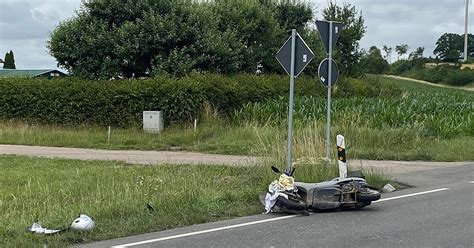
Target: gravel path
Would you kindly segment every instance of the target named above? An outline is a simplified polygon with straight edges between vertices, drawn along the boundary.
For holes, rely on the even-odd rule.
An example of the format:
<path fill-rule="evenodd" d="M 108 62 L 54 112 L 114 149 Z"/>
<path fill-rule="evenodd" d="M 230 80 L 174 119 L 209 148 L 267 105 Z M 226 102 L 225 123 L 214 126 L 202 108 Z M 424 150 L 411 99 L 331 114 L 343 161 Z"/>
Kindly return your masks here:
<path fill-rule="evenodd" d="M 214 154 L 207 154 L 191 152 L 175 151 L 149 151 L 127 150 L 109 150 L 89 149 L 75 148 L 53 147 L 14 145 L 0 145 L 0 154 L 20 155 L 38 157 L 75 159 L 84 160 L 106 160 L 121 161 L 132 164 L 208 164 L 231 165 L 252 165 L 257 163 L 258 157 L 246 156 L 222 155 Z"/>
<path fill-rule="evenodd" d="M 254 156 L 242 156 L 211 154 L 207 154 L 191 152 L 173 151 L 148 151 L 126 150 L 107 150 L 57 147 L 27 146 L 21 145 L 0 145 L 0 154 L 17 155 L 37 157 L 60 158 L 86 160 L 98 160 L 121 161 L 132 164 L 205 164 L 245 166 L 257 164 L 262 159 Z M 396 174 L 442 168 L 450 166 L 460 166 L 474 163 L 474 162 L 435 162 L 413 161 L 384 161 L 362 160 L 349 160 L 348 163 L 353 169 L 372 169 L 389 174 Z"/>

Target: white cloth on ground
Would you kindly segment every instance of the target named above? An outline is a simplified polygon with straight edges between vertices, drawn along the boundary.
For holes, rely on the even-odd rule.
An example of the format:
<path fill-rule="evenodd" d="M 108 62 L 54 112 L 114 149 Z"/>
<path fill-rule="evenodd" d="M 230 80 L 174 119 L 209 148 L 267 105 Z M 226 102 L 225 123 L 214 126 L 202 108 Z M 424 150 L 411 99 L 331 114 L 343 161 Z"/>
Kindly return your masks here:
<path fill-rule="evenodd" d="M 265 214 L 269 213 L 273 210 L 272 209 L 276 202 L 276 200 L 278 196 L 282 196 L 288 199 L 288 197 L 287 195 L 283 193 L 283 189 L 279 186 L 277 179 L 270 184 L 268 188 L 268 192 L 265 196 Z"/>

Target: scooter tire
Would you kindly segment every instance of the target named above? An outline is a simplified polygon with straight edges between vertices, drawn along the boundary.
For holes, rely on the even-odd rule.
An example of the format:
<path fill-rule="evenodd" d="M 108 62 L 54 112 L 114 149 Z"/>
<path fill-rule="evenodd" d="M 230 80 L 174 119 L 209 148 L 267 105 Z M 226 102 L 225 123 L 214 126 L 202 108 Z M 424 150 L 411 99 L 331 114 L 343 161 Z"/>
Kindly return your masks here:
<path fill-rule="evenodd" d="M 380 193 L 376 191 L 373 191 L 369 193 L 356 193 L 356 198 L 358 202 L 370 202 L 379 200 L 381 198 L 381 194 Z"/>
<path fill-rule="evenodd" d="M 284 208 L 291 210 L 296 210 L 298 211 L 305 210 L 307 209 L 305 203 L 300 201 L 298 202 L 297 202 L 287 199 L 286 198 L 282 196 L 279 196 L 278 195 L 276 204 Z"/>

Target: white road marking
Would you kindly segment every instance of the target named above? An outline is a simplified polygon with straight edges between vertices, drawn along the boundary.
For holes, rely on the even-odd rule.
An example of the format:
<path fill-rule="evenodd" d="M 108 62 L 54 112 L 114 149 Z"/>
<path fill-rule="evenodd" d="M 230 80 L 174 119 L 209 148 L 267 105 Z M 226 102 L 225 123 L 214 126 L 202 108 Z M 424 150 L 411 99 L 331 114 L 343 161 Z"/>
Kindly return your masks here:
<path fill-rule="evenodd" d="M 252 225 L 269 222 L 276 221 L 284 219 L 292 218 L 297 216 L 299 215 L 289 215 L 285 216 L 274 218 L 251 222 L 239 224 L 228 226 L 216 228 L 205 230 L 187 233 L 176 235 L 170 236 L 154 239 L 141 241 L 133 243 L 126 244 L 114 246 L 111 247 L 113 248 L 124 248 L 132 246 L 150 243 L 156 242 L 173 239 L 190 236 L 213 232 L 230 229 L 246 226 Z"/>
<path fill-rule="evenodd" d="M 153 239 L 147 240 L 131 243 L 114 246 L 111 246 L 111 248 L 124 248 L 139 245 L 157 242 L 161 241 L 174 239 L 191 236 L 207 233 L 215 232 L 225 230 L 246 226 L 275 221 L 296 217 L 299 215 L 290 215 L 268 219 L 239 224 L 228 226 L 221 227 L 210 229 L 187 233 L 180 234 L 176 235 Z M 450 188 L 442 188 L 438 189 L 399 196 L 381 199 L 377 201 L 373 202 L 374 203 L 382 202 L 392 200 L 409 197 L 438 192 L 447 190 Z"/>
<path fill-rule="evenodd" d="M 382 202 L 392 200 L 404 198 L 408 197 L 421 195 L 425 194 L 434 193 L 436 192 L 448 190 L 450 188 L 441 188 L 439 189 L 438 189 L 427 191 L 410 194 L 398 196 L 388 198 L 384 198 L 373 202 L 374 203 Z"/>
<path fill-rule="evenodd" d="M 473 184 L 474 184 L 474 181 L 471 181 L 468 183 Z"/>

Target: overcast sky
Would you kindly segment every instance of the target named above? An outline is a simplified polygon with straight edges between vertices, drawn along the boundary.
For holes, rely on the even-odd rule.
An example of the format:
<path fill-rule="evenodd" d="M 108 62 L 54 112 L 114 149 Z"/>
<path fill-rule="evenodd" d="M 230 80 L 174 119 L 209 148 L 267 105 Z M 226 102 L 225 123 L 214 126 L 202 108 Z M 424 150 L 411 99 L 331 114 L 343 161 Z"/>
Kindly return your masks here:
<path fill-rule="evenodd" d="M 435 47 L 436 40 L 445 32 L 464 34 L 464 0 L 354 0 L 350 1 L 336 1 L 337 5 L 347 2 L 355 6 L 357 10 L 361 11 L 367 27 L 366 34 L 360 42 L 361 48 L 367 49 L 374 44 L 380 48 L 383 44 L 393 47 L 404 43 L 408 44 L 410 51 L 419 47 L 425 47 L 425 56 L 430 56 Z M 56 68 L 56 60 L 48 54 L 46 45 L 50 32 L 62 21 L 73 16 L 81 4 L 81 0 L 0 0 L 0 58 L 3 58 L 6 52 L 13 50 L 15 57 L 17 69 L 33 69 Z M 328 4 L 329 0 L 311 0 L 318 10 L 317 18 L 321 19 L 321 12 Z M 474 14 L 474 7 L 469 5 L 469 32 L 473 34 Z M 395 51 L 392 56 L 393 61 L 396 57 Z"/>

